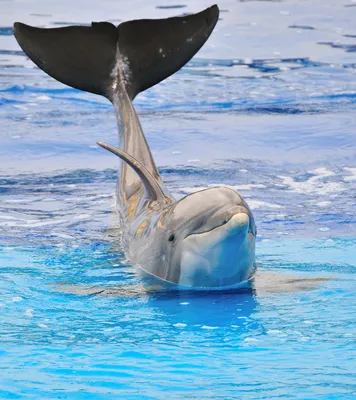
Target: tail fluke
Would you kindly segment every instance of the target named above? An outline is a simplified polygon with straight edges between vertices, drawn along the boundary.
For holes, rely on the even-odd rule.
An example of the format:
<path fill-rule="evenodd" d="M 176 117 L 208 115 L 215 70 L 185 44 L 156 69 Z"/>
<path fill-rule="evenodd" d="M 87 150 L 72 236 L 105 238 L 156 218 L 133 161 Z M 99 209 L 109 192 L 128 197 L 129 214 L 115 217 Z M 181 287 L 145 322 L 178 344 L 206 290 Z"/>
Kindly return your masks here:
<path fill-rule="evenodd" d="M 118 80 L 123 79 L 127 92 L 132 100 L 139 93 L 160 82 L 177 71 L 189 61 L 205 43 L 215 26 L 218 19 L 219 8 L 215 5 L 199 13 L 181 17 L 152 20 L 137 20 L 125 22 L 116 27 L 110 23 L 104 22 L 94 23 L 90 26 L 75 26 L 60 28 L 36 28 L 20 23 L 14 23 L 14 34 L 21 47 L 31 60 L 40 68 L 59 81 L 75 88 L 104 96 L 111 100 L 116 89 Z M 116 73 L 120 67 L 120 74 Z"/>
<path fill-rule="evenodd" d="M 120 24 L 118 28 L 119 36 L 119 52 L 127 59 L 132 76 L 129 80 L 128 92 L 132 99 L 139 93 L 157 84 L 177 71 L 182 67 L 194 56 L 207 40 L 214 28 L 218 19 L 219 13 L 219 8 L 215 5 L 199 13 L 186 16 L 155 20 L 138 20 L 130 21 Z"/>
<path fill-rule="evenodd" d="M 33 27 L 17 22 L 14 26 L 14 35 L 23 50 L 27 55 L 38 67 L 57 80 L 74 88 L 110 97 L 110 87 L 112 79 L 110 75 L 115 65 L 118 34 L 117 29 L 110 23 L 93 23 L 91 27 L 83 26 L 76 26 L 46 29 Z"/>

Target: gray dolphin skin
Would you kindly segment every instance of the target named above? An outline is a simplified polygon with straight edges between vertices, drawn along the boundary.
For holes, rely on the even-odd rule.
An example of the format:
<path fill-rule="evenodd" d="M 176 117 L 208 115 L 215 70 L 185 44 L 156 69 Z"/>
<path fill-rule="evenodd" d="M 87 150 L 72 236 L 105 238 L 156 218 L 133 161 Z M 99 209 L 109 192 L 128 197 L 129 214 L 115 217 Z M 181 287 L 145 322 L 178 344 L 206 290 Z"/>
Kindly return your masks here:
<path fill-rule="evenodd" d="M 236 192 L 226 187 L 214 187 L 191 194 L 177 201 L 167 191 L 155 164 L 132 102 L 137 94 L 153 86 L 177 71 L 188 62 L 205 43 L 218 21 L 219 8 L 215 5 L 196 14 L 180 17 L 152 20 L 135 20 L 122 23 L 117 27 L 107 22 L 94 23 L 90 26 L 73 26 L 61 28 L 36 28 L 20 23 L 14 23 L 14 34 L 22 49 L 37 66 L 59 81 L 75 88 L 104 96 L 112 102 L 116 111 L 119 134 L 119 148 L 99 142 L 100 146 L 110 151 L 121 159 L 116 197 L 124 250 L 130 262 L 137 264 L 148 274 L 183 289 L 220 289 L 242 287 L 251 280 L 255 271 L 255 249 L 256 229 L 253 215 L 244 199 Z"/>

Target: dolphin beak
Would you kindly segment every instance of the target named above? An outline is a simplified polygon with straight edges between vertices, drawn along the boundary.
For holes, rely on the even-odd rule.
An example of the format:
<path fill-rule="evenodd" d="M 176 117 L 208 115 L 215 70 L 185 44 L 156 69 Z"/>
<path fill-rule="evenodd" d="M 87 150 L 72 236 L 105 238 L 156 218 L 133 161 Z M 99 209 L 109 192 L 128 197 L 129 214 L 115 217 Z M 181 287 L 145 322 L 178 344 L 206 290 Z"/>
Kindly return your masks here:
<path fill-rule="evenodd" d="M 249 216 L 245 213 L 236 213 L 224 226 L 228 233 L 233 234 L 240 231 L 241 232 L 247 232 L 249 225 Z"/>
<path fill-rule="evenodd" d="M 194 234 L 189 235 L 185 240 L 187 242 L 191 244 L 193 248 L 197 248 L 197 251 L 201 252 L 205 248 L 210 248 L 218 244 L 232 236 L 236 236 L 236 240 L 238 241 L 238 237 L 244 238 L 248 232 L 249 224 L 249 216 L 245 213 L 237 213 L 226 223 L 211 230 L 206 232 Z"/>
<path fill-rule="evenodd" d="M 186 237 L 183 241 L 181 264 L 181 271 L 180 284 L 189 286 L 220 287 L 233 285 L 247 280 L 251 274 L 254 263 L 254 250 L 255 240 L 254 236 L 249 234 L 249 226 L 250 220 L 249 215 L 243 212 L 239 212 L 232 216 L 228 222 L 209 231 L 201 233 L 192 234 Z"/>

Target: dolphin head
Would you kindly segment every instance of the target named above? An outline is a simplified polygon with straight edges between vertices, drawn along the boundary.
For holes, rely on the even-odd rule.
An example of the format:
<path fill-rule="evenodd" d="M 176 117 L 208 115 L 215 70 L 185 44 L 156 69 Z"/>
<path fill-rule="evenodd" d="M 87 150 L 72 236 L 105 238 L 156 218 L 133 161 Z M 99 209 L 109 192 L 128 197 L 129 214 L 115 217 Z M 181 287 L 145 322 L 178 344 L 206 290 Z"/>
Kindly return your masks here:
<path fill-rule="evenodd" d="M 228 187 L 214 187 L 191 194 L 181 199 L 168 211 L 162 215 L 164 230 L 161 251 L 163 261 L 171 267 L 167 270 L 167 280 L 185 286 L 207 288 L 218 288 L 235 286 L 247 281 L 253 274 L 255 267 L 255 247 L 256 229 L 253 216 L 247 204 L 238 193 Z"/>

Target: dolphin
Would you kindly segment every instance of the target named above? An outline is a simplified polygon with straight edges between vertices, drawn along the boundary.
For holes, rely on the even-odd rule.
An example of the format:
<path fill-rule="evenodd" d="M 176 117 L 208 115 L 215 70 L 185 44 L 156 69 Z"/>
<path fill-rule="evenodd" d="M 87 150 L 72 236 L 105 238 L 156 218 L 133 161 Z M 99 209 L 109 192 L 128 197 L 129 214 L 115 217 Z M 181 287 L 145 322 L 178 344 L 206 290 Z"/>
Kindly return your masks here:
<path fill-rule="evenodd" d="M 48 29 L 34 27 L 18 22 L 14 24 L 14 35 L 22 49 L 38 67 L 57 80 L 72 87 L 106 97 L 113 105 L 116 111 L 119 135 L 119 148 L 99 142 L 97 143 L 121 159 L 116 195 L 123 249 L 131 263 L 138 264 L 147 275 L 184 289 L 225 289 L 248 286 L 256 270 L 255 255 L 256 226 L 252 212 L 240 194 L 227 187 L 213 187 L 188 195 L 177 201 L 168 192 L 157 169 L 132 102 L 137 94 L 155 85 L 177 71 L 188 62 L 205 43 L 218 21 L 219 10 L 216 4 L 198 13 L 180 17 L 152 20 L 146 19 L 123 22 L 117 27 L 107 22 L 93 22 L 91 26 L 74 26 Z"/>

